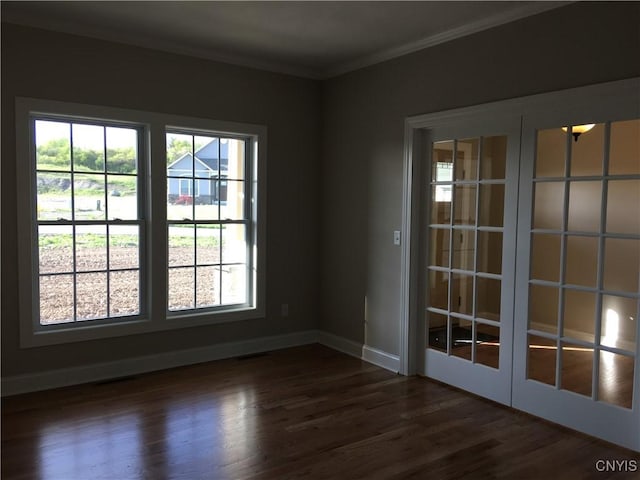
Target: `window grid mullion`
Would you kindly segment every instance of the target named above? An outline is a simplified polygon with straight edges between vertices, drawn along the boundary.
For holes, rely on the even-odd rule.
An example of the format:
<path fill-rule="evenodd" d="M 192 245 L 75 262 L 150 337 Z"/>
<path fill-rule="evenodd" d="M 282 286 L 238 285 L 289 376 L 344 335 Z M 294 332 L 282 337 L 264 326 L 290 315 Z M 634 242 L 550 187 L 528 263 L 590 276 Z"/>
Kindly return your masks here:
<path fill-rule="evenodd" d="M 447 355 L 452 355 L 452 322 L 451 318 L 452 302 L 453 275 L 451 271 L 453 264 L 453 252 L 454 232 L 453 228 L 457 205 L 455 192 L 456 188 L 456 183 L 454 183 L 455 170 L 457 162 L 457 140 L 454 139 L 452 157 L 452 176 L 451 211 L 449 221 L 449 251 L 448 274 L 448 289 L 447 309 L 448 313 L 447 330 Z"/>
<path fill-rule="evenodd" d="M 253 202 L 245 202 L 245 211 L 244 218 L 248 220 L 245 229 L 245 240 L 246 250 L 245 257 L 247 260 L 245 268 L 246 274 L 246 288 L 250 299 L 254 297 L 254 284 L 252 280 L 253 263 L 254 261 L 251 249 L 252 241 L 253 229 L 249 221 L 253 216 Z M 252 170 L 249 167 L 253 152 L 253 148 L 248 138 L 243 141 L 244 148 L 243 155 L 243 162 L 245 189 L 245 195 L 250 194 L 251 198 L 253 196 L 252 187 L 254 179 Z"/>
<path fill-rule="evenodd" d="M 217 217 L 220 221 L 222 219 L 221 204 L 222 179 L 221 170 L 221 160 L 222 162 L 221 153 L 221 140 L 222 139 L 218 138 L 218 150 L 217 154 L 218 160 L 218 167 L 217 190 L 217 196 L 216 203 L 217 213 L 218 213 Z M 227 184 L 227 196 L 228 194 L 228 182 Z M 220 287 L 220 292 L 222 289 Z"/>
<path fill-rule="evenodd" d="M 146 139 L 148 133 L 147 129 L 141 126 L 136 126 L 136 160 L 135 158 L 137 212 L 136 219 L 138 223 L 138 315 L 143 315 L 149 312 L 150 305 L 149 298 L 151 295 L 151 288 L 148 281 L 147 269 L 147 265 L 151 263 L 149 253 L 147 249 L 147 220 L 150 216 L 147 208 L 152 202 L 146 187 L 147 175 L 147 165 L 145 159 L 151 157 L 147 151 L 148 145 Z M 151 177 L 150 166 L 149 167 L 149 177 Z"/>
<path fill-rule="evenodd" d="M 562 339 L 564 335 L 564 314 L 565 292 L 567 245 L 568 214 L 570 197 L 570 184 L 567 179 L 570 171 L 570 166 L 572 142 L 571 130 L 569 128 L 565 138 L 565 154 L 564 177 L 563 182 L 564 186 L 563 209 L 561 242 L 559 282 L 560 286 L 558 298 L 558 316 L 557 320 L 558 336 L 556 340 L 557 345 L 556 366 L 556 389 L 562 389 L 562 370 L 563 360 Z"/>
<path fill-rule="evenodd" d="M 74 272 L 64 271 L 62 272 L 51 272 L 40 275 L 42 276 L 51 277 L 68 275 Z M 109 270 L 112 272 L 135 272 L 139 270 L 139 268 L 129 267 L 127 268 L 117 268 Z M 105 270 L 99 269 L 97 270 L 83 270 L 81 273 L 85 274 L 90 273 L 105 273 Z"/>
<path fill-rule="evenodd" d="M 109 212 L 108 189 L 107 160 L 108 162 L 107 153 L 107 142 L 106 127 L 103 126 L 103 151 L 104 159 L 103 163 L 104 203 L 105 227 L 106 257 L 106 303 L 107 317 L 111 318 L 111 288 L 110 284 L 111 280 L 110 269 L 110 239 Z"/>
<path fill-rule="evenodd" d="M 191 153 L 192 161 L 189 191 L 191 198 L 191 222 L 193 235 L 192 239 L 193 243 L 193 266 L 192 270 L 193 280 L 193 309 L 197 308 L 197 275 L 196 275 L 198 263 L 197 262 L 197 237 L 196 214 L 195 208 L 196 204 L 195 185 L 196 187 L 196 175 L 195 171 L 196 167 L 195 154 L 195 136 L 191 134 Z"/>
<path fill-rule="evenodd" d="M 636 180 L 640 179 L 640 174 L 620 174 L 608 175 L 601 176 L 596 175 L 572 176 L 567 175 L 567 177 L 541 177 L 533 178 L 532 181 L 534 183 L 552 183 L 562 181 L 566 179 L 573 181 L 581 182 L 583 181 L 587 182 L 591 181 L 610 180 L 627 180 L 629 179 Z"/>
<path fill-rule="evenodd" d="M 193 302 L 194 308 L 197 308 L 197 274 L 198 262 L 197 257 L 198 253 L 197 242 L 197 225 L 195 222 L 195 208 L 194 210 L 194 220 L 192 226 L 193 238 L 192 236 L 193 248 L 193 267 L 192 271 L 193 277 Z M 195 200 L 194 202 L 193 202 L 195 207 Z"/>
<path fill-rule="evenodd" d="M 473 262 L 473 268 L 472 305 L 472 314 L 473 318 L 477 318 L 477 279 L 478 239 L 478 231 L 480 208 L 480 185 L 479 181 L 480 177 L 480 162 L 482 157 L 483 147 L 483 143 L 484 137 L 479 137 L 478 156 L 476 159 L 476 180 L 475 184 L 476 188 L 475 197 L 475 224 L 473 230 L 474 245 Z M 472 363 L 476 363 L 476 347 L 477 329 L 476 322 L 472 321 L 472 354 L 471 359 Z"/>
<path fill-rule="evenodd" d="M 603 282 L 604 276 L 605 246 L 605 239 L 604 234 L 606 230 L 607 212 L 608 182 L 607 180 L 602 179 L 601 200 L 601 212 L 599 230 L 597 263 L 596 282 L 596 287 L 599 293 L 596 296 L 596 304 L 594 336 L 594 349 L 592 375 L 592 400 L 597 402 L 599 395 L 600 349 L 602 326 Z M 608 175 L 609 167 L 609 152 L 611 123 L 606 121 L 604 135 L 603 158 L 603 175 Z"/>
<path fill-rule="evenodd" d="M 222 294 L 223 288 L 222 281 L 223 277 L 222 272 L 222 262 L 223 248 L 222 250 L 223 239 L 222 228 L 220 228 L 218 232 L 219 236 L 218 241 L 219 256 L 218 257 L 218 267 L 219 265 L 218 272 L 219 279 L 218 304 L 222 306 Z M 220 205 L 220 198 L 218 201 L 218 205 Z"/>
<path fill-rule="evenodd" d="M 70 171 L 71 179 L 70 183 L 71 193 L 71 208 L 72 242 L 73 287 L 73 323 L 78 321 L 77 313 L 77 258 L 76 254 L 77 250 L 76 239 L 76 226 L 75 189 L 75 160 L 74 152 L 73 123 L 69 122 L 70 134 Z"/>
<path fill-rule="evenodd" d="M 218 164 L 217 193 L 216 205 L 218 212 L 218 219 L 222 220 L 222 211 L 221 204 L 222 200 L 221 196 L 222 186 L 222 180 L 221 165 L 222 161 L 221 148 L 221 138 L 218 138 L 217 151 Z M 218 262 L 219 267 L 218 276 L 218 304 L 222 306 L 222 293 L 223 289 L 222 278 L 223 280 L 222 271 L 222 248 L 223 240 L 222 225 L 218 232 L 218 251 L 219 249 Z M 228 197 L 228 190 L 229 164 L 227 167 L 227 179 L 226 177 L 227 185 L 226 193 Z"/>

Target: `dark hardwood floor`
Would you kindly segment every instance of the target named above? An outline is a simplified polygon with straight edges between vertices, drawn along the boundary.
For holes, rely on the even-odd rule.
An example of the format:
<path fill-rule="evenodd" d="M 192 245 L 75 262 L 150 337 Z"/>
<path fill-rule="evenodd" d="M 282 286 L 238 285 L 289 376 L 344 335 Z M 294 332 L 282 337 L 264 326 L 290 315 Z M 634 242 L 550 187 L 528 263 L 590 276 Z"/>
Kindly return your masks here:
<path fill-rule="evenodd" d="M 423 378 L 399 376 L 319 345 L 310 345 L 242 359 L 231 359 L 147 374 L 118 381 L 72 387 L 5 398 L 2 402 L 2 479 L 46 479 L 65 480 L 114 479 L 344 479 L 369 478 L 376 479 L 491 479 L 573 479 L 638 478 L 638 473 L 597 472 L 597 460 L 635 460 L 640 470 L 640 455 Z"/>

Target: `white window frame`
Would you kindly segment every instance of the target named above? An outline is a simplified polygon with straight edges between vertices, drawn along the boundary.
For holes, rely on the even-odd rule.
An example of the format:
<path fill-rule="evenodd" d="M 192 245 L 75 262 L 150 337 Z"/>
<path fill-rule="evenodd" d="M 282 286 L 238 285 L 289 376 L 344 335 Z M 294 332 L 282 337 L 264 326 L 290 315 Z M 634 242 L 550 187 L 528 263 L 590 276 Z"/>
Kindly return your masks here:
<path fill-rule="evenodd" d="M 219 265 L 219 280 L 222 291 L 224 285 L 222 274 L 224 267 L 244 265 L 246 273 L 245 285 L 247 298 L 250 305 L 254 287 L 251 280 L 254 260 L 249 252 L 253 250 L 251 238 L 252 233 L 251 218 L 253 206 L 249 196 L 249 200 L 245 199 L 242 205 L 242 218 L 206 218 L 198 219 L 195 213 L 191 218 L 175 219 L 166 219 L 168 227 L 180 225 L 191 226 L 196 230 L 198 224 L 208 224 L 223 227 L 227 225 L 242 225 L 245 229 L 245 242 L 247 254 L 245 263 L 237 262 L 224 263 L 221 255 Z M 243 184 L 243 191 L 250 191 L 254 175 L 252 171 L 250 158 L 252 147 L 246 136 L 230 135 L 223 136 L 218 132 L 212 132 L 172 128 L 168 126 L 166 135 L 185 135 L 195 137 L 200 136 L 213 136 L 219 139 L 240 140 L 244 146 L 243 161 L 243 177 L 233 181 Z M 190 307 L 173 309 L 168 305 L 170 316 L 178 315 L 182 316 L 200 312 L 207 309 L 215 311 L 224 310 L 245 304 L 247 302 L 226 303 L 198 306 L 194 299 L 194 304 Z M 200 189 L 199 185 L 201 181 L 211 182 L 211 178 L 193 177 L 186 173 L 184 179 L 180 178 L 180 192 L 182 188 L 182 181 L 187 180 L 189 185 L 194 184 L 195 195 L 191 193 L 194 208 Z M 192 264 L 181 266 L 170 266 L 168 270 L 178 270 L 186 267 L 190 268 Z M 194 250 L 194 262 L 193 267 L 197 269 L 201 267 Z M 220 177 L 220 185 L 224 182 L 226 187 L 228 180 L 228 176 Z M 227 203 L 219 201 L 217 203 L 221 206 Z M 199 278 L 196 274 L 195 278 L 196 284 Z M 222 301 L 222 295 L 218 298 Z"/>
<path fill-rule="evenodd" d="M 20 346 L 24 348 L 66 343 L 260 318 L 265 317 L 266 195 L 266 153 L 267 131 L 265 126 L 99 106 L 17 97 L 16 101 L 17 223 L 17 235 L 20 239 L 18 251 L 18 269 Z M 140 245 L 142 254 L 146 259 L 146 271 L 142 273 L 140 317 L 84 321 L 71 324 L 40 325 L 38 318 L 38 300 L 35 296 L 37 276 L 37 257 L 33 254 L 37 239 L 34 217 L 36 202 L 35 164 L 33 151 L 34 139 L 30 120 L 32 115 L 48 115 L 65 117 L 71 121 L 90 120 L 140 125 L 143 132 L 143 172 L 145 189 L 140 193 L 143 197 L 146 236 L 145 243 Z M 234 306 L 213 311 L 190 311 L 182 315 L 174 313 L 168 314 L 167 299 L 168 264 L 167 255 L 167 183 L 165 134 L 167 129 L 178 129 L 213 132 L 217 134 L 246 138 L 251 157 L 249 201 L 251 205 L 251 233 L 252 297 L 247 305 Z"/>
<path fill-rule="evenodd" d="M 87 124 L 102 128 L 114 127 L 135 129 L 137 133 L 136 140 L 136 158 L 144 158 L 143 150 L 144 126 L 139 124 L 123 123 L 106 120 L 92 121 L 82 118 L 35 113 L 29 120 L 30 126 L 33 130 L 34 136 L 31 140 L 30 160 L 32 177 L 30 181 L 32 187 L 37 174 L 71 174 L 71 201 L 69 217 L 56 219 L 40 218 L 31 205 L 34 240 L 31 245 L 34 260 L 39 257 L 38 234 L 40 227 L 65 227 L 71 231 L 76 243 L 82 234 L 77 230 L 93 226 L 101 226 L 105 228 L 107 253 L 112 235 L 110 228 L 126 225 L 138 227 L 138 265 L 135 269 L 130 266 L 124 270 L 110 267 L 108 260 L 104 267 L 92 272 L 108 274 L 119 271 L 138 271 L 138 312 L 127 315 L 110 315 L 109 311 L 106 317 L 90 318 L 80 318 L 76 310 L 80 295 L 75 287 L 73 292 L 74 302 L 73 319 L 64 325 L 56 322 L 41 326 L 34 317 L 35 328 L 39 330 L 66 328 L 77 322 L 107 323 L 134 319 L 144 315 L 145 303 L 141 302 L 142 294 L 139 287 L 144 284 L 144 275 L 146 271 L 146 259 L 141 253 L 145 238 L 145 217 L 143 180 L 145 175 L 146 162 L 137 162 L 136 181 L 136 193 L 137 215 L 133 218 L 118 219 L 106 214 L 111 204 L 108 198 L 105 198 L 104 209 L 105 213 L 104 218 L 97 219 L 77 218 L 80 196 L 75 195 L 73 185 L 77 178 L 88 174 L 82 167 L 78 169 L 74 163 L 74 139 L 77 139 L 73 126 Z M 59 122 L 69 125 L 71 162 L 67 171 L 41 170 L 33 162 L 36 156 L 34 141 L 38 134 L 36 125 L 38 121 Z M 36 297 L 38 292 L 38 280 L 50 276 L 56 277 L 63 272 L 38 272 L 38 261 L 32 263 L 34 284 L 33 296 Z M 73 275 L 75 283 L 77 276 L 86 275 L 86 269 L 75 267 L 78 251 L 72 253 L 74 267 L 71 272 L 64 272 L 63 276 Z M 104 157 L 104 172 L 89 174 L 104 176 L 103 182 L 115 173 L 108 171 L 107 153 L 103 151 Z M 110 305 L 110 281 L 106 281 L 107 297 L 106 305 Z M 106 138 L 103 136 L 103 149 L 107 149 Z M 103 183 L 104 189 L 107 194 L 107 184 Z M 34 187 L 33 192 L 35 198 L 37 192 Z M 33 299 L 37 309 L 37 298 Z"/>

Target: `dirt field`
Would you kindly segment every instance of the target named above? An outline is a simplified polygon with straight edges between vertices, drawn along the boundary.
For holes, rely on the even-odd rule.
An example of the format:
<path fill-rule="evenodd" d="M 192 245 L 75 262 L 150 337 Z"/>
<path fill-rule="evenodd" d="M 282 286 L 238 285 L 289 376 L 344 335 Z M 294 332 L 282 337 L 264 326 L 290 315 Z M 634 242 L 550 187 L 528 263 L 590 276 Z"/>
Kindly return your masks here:
<path fill-rule="evenodd" d="M 105 249 L 85 248 L 79 251 L 76 257 L 77 276 L 76 287 L 77 303 L 76 310 L 77 320 L 137 314 L 139 301 L 139 279 L 137 249 L 129 247 L 111 247 L 109 268 L 126 270 L 92 273 L 81 273 L 93 270 L 107 270 Z M 169 269 L 169 304 L 171 310 L 220 305 L 220 288 L 221 278 L 226 288 L 222 303 L 236 303 L 244 298 L 244 267 L 224 267 L 210 266 L 194 268 L 193 248 L 189 247 L 171 248 L 170 266 L 181 267 Z M 40 283 L 41 324 L 49 324 L 72 321 L 73 315 L 74 278 L 71 274 L 57 275 L 42 275 Z M 72 248 L 40 248 L 40 273 L 65 273 L 73 270 Z M 211 249 L 199 255 L 199 262 L 215 263 L 219 261 L 219 250 Z M 110 293 L 107 307 L 107 287 Z"/>

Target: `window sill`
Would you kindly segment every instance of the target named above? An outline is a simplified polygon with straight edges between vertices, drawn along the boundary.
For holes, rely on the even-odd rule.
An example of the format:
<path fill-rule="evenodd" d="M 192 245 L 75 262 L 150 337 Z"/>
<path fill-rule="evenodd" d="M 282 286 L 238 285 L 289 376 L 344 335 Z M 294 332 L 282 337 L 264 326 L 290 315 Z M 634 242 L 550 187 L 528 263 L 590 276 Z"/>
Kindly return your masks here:
<path fill-rule="evenodd" d="M 263 318 L 265 313 L 254 307 L 243 307 L 230 308 L 224 311 L 200 313 L 195 311 L 184 314 L 177 312 L 167 316 L 161 320 L 153 320 L 146 318 L 142 318 L 114 323 L 91 324 L 88 321 L 86 325 L 70 324 L 69 328 L 60 327 L 53 329 L 40 329 L 29 332 L 22 332 L 20 344 L 21 348 L 29 348 L 111 338 L 139 334 L 167 331 L 185 328 L 213 325 Z"/>

